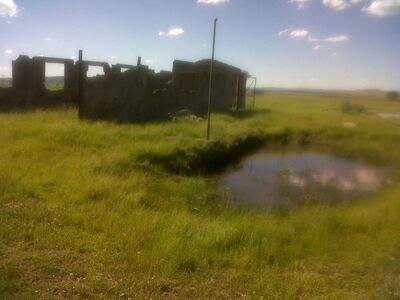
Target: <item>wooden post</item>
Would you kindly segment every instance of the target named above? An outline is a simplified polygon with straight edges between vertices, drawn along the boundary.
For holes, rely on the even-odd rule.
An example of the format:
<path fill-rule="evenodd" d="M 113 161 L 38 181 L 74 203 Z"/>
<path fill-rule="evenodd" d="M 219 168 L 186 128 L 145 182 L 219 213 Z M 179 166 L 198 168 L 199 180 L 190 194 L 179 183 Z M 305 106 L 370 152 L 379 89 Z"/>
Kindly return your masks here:
<path fill-rule="evenodd" d="M 78 101 L 79 115 L 79 119 L 83 118 L 82 117 L 83 109 L 84 85 L 84 76 L 83 71 L 84 73 L 83 58 L 83 51 L 81 50 L 79 50 L 79 54 L 78 71 Z"/>
<path fill-rule="evenodd" d="M 211 139 L 210 138 L 211 117 L 211 103 L 212 89 L 213 69 L 214 62 L 215 50 L 216 33 L 217 23 L 218 19 L 216 18 L 214 21 L 213 43 L 212 50 L 212 57 L 210 67 L 210 76 L 209 85 L 208 104 L 208 114 L 207 133 L 207 140 Z"/>

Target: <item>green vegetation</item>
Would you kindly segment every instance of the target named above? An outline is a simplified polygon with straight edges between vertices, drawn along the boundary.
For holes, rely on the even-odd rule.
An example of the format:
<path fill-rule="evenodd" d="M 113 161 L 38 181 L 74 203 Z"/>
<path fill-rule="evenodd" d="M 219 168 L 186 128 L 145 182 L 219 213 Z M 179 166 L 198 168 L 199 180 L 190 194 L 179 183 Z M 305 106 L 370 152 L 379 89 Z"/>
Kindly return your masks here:
<path fill-rule="evenodd" d="M 341 109 L 342 107 L 342 112 L 347 113 L 362 113 L 366 110 L 364 105 L 360 104 L 354 104 L 348 101 L 343 101 L 342 104 Z"/>
<path fill-rule="evenodd" d="M 119 299 L 197 298 L 302 299 L 397 299 L 400 295 L 400 172 L 400 121 L 380 118 L 378 112 L 400 112 L 400 104 L 381 97 L 349 95 L 293 93 L 269 93 L 257 98 L 257 111 L 213 116 L 212 132 L 215 143 L 204 142 L 206 122 L 183 117 L 174 121 L 135 125 L 122 125 L 99 122 L 78 122 L 76 110 L 70 109 L 24 113 L 0 114 L 0 299 L 92 298 Z M 393 183 L 368 200 L 350 201 L 334 206 L 325 206 L 308 203 L 291 211 L 266 211 L 234 208 L 215 191 L 216 175 L 204 176 L 217 170 L 210 166 L 226 154 L 233 160 L 259 144 L 265 137 L 267 143 L 317 143 L 328 146 L 339 154 L 364 158 L 368 162 L 393 166 Z M 365 107 L 364 114 L 350 114 L 342 112 L 341 103 L 346 102 Z M 345 126 L 346 122 L 355 125 L 350 128 Z M 254 144 L 246 150 L 245 143 Z"/>
<path fill-rule="evenodd" d="M 64 89 L 64 83 L 46 83 L 45 86 L 46 89 L 52 91 L 59 91 Z"/>
<path fill-rule="evenodd" d="M 12 84 L 10 83 L 4 82 L 0 82 L 0 88 L 8 88 L 12 87 Z"/>
<path fill-rule="evenodd" d="M 387 96 L 388 99 L 393 101 L 398 100 L 400 100 L 400 97 L 399 92 L 395 91 L 392 91 L 388 93 Z"/>
<path fill-rule="evenodd" d="M 45 86 L 46 89 L 52 91 L 56 91 L 63 90 L 64 88 L 64 83 L 46 83 Z M 0 82 L 0 88 L 8 88 L 12 87 L 12 86 L 11 82 Z"/>

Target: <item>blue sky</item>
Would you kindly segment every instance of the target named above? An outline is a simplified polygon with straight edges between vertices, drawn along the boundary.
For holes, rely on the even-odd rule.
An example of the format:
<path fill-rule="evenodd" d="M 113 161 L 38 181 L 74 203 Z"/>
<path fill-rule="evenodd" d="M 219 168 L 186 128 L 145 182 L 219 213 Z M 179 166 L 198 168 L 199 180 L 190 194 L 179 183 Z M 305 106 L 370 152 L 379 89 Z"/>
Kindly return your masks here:
<path fill-rule="evenodd" d="M 240 67 L 257 77 L 261 86 L 284 87 L 334 88 L 354 89 L 363 88 L 400 89 L 400 0 L 112 0 L 0 0 L 0 77 L 11 76 L 11 61 L 20 54 L 53 56 L 70 58 L 77 56 L 78 49 L 84 49 L 84 58 L 115 63 L 136 63 L 137 56 L 142 56 L 144 61 L 156 70 L 170 70 L 174 59 L 194 60 L 210 57 L 213 19 L 219 17 L 216 55 L 217 59 Z M 59 65 L 48 67 L 48 75 L 57 75 L 63 73 Z"/>

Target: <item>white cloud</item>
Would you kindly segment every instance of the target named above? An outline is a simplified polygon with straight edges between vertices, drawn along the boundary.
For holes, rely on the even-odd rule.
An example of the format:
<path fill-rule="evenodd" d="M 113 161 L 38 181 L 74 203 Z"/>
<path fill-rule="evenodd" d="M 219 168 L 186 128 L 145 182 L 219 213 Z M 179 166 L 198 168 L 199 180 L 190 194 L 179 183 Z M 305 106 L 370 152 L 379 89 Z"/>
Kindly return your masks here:
<path fill-rule="evenodd" d="M 313 0 L 290 0 L 289 3 L 294 4 L 296 5 L 298 9 L 301 9 L 305 7 L 306 5 L 307 4 Z"/>
<path fill-rule="evenodd" d="M 367 13 L 371 15 L 381 16 L 385 16 L 400 15 L 400 0 L 321 0 L 322 4 L 329 8 L 340 11 L 350 8 L 351 6 L 363 3 L 366 3 L 362 10 Z M 288 4 L 289 3 L 296 5 L 300 9 L 304 8 L 307 4 L 312 2 L 314 0 L 288 0 Z"/>
<path fill-rule="evenodd" d="M 285 35 L 288 31 L 289 33 L 290 29 L 286 29 L 281 31 L 277 34 L 280 36 Z"/>
<path fill-rule="evenodd" d="M 337 10 L 343 10 L 349 7 L 350 3 L 346 0 L 322 0 L 323 4 L 328 7 Z"/>
<path fill-rule="evenodd" d="M 150 65 L 154 63 L 155 62 L 151 59 L 146 59 L 145 62 L 146 64 Z"/>
<path fill-rule="evenodd" d="M 298 29 L 296 30 L 292 30 L 289 34 L 290 37 L 295 38 L 301 38 L 305 37 L 309 35 L 309 32 L 306 30 L 302 29 Z"/>
<path fill-rule="evenodd" d="M 335 36 L 326 38 L 325 41 L 332 43 L 337 43 L 346 42 L 350 40 L 350 38 L 346 35 L 338 35 L 340 36 Z"/>
<path fill-rule="evenodd" d="M 183 28 L 179 27 L 174 27 L 176 28 L 171 28 L 167 33 L 163 31 L 161 31 L 158 33 L 159 37 L 166 36 L 177 36 L 181 35 L 185 32 Z"/>
<path fill-rule="evenodd" d="M 322 3 L 326 6 L 336 10 L 343 10 L 349 8 L 351 5 L 356 4 L 363 3 L 361 2 L 372 1 L 370 0 L 322 0 Z"/>
<path fill-rule="evenodd" d="M 116 60 L 117 58 L 117 56 L 111 56 L 110 59 L 112 60 Z"/>
<path fill-rule="evenodd" d="M 309 31 L 304 29 L 286 29 L 281 31 L 277 34 L 280 36 L 287 35 L 291 37 L 292 38 L 303 38 L 308 36 L 309 35 Z"/>
<path fill-rule="evenodd" d="M 197 3 L 204 4 L 209 4 L 213 5 L 217 4 L 226 3 L 230 1 L 231 0 L 197 0 Z"/>
<path fill-rule="evenodd" d="M 177 27 L 175 28 L 173 28 L 169 30 L 168 35 L 171 36 L 177 36 L 183 34 L 185 32 L 183 28 Z"/>
<path fill-rule="evenodd" d="M 0 0 L 0 17 L 13 17 L 17 15 L 18 11 L 17 5 L 15 4 L 14 0 Z"/>
<path fill-rule="evenodd" d="M 49 37 L 47 37 L 43 40 L 47 41 L 51 41 L 53 39 Z"/>
<path fill-rule="evenodd" d="M 7 49 L 6 51 L 5 49 L 5 54 L 8 54 L 9 55 L 13 54 L 14 50 L 13 52 L 13 49 Z"/>
<path fill-rule="evenodd" d="M 333 36 L 321 39 L 314 37 L 312 33 L 305 29 L 284 29 L 277 34 L 280 36 L 287 36 L 293 39 L 301 39 L 313 44 L 312 49 L 314 51 L 318 51 L 322 49 L 330 50 L 332 47 L 327 45 L 336 43 L 337 44 L 346 42 L 350 40 L 349 36 L 345 35 L 341 35 Z M 333 55 L 336 56 L 336 54 Z"/>
<path fill-rule="evenodd" d="M 381 16 L 400 15 L 400 0 L 322 0 L 322 3 L 326 6 L 336 10 L 343 10 L 348 8 L 353 5 L 359 4 L 364 2 L 368 2 L 362 10 L 367 13 L 372 15 Z"/>
<path fill-rule="evenodd" d="M 379 16 L 385 16 L 396 15 L 400 14 L 400 0 L 373 0 L 370 4 L 365 7 L 364 7 L 363 11 L 364 11 L 369 14 Z"/>

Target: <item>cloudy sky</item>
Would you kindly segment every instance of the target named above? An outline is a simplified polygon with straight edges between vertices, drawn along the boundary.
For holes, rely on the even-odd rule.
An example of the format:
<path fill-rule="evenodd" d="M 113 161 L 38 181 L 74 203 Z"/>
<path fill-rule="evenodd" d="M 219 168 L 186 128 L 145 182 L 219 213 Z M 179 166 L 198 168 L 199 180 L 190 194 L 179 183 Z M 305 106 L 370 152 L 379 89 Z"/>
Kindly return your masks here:
<path fill-rule="evenodd" d="M 362 88 L 400 89 L 400 0 L 113 0 L 0 0 L 0 77 L 11 76 L 11 61 L 20 54 L 53 56 L 70 58 L 77 56 L 78 49 L 83 48 L 85 59 L 107 61 L 114 63 L 135 63 L 138 55 L 153 68 L 171 70 L 173 59 L 196 60 L 210 56 L 213 17 L 219 17 L 219 22 L 216 53 L 217 59 L 239 66 L 258 78 L 261 85 L 279 87 L 343 88 L 347 89 Z M 47 70 L 47 75 L 57 75 L 62 73 L 60 66 L 54 65 Z"/>

